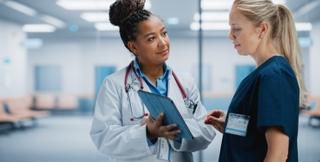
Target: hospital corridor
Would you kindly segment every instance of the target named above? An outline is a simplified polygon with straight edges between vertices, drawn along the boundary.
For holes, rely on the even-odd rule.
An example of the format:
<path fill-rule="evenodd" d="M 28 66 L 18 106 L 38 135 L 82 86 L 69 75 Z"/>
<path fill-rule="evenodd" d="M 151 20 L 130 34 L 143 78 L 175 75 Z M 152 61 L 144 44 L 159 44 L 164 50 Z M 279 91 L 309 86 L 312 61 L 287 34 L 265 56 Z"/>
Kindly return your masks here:
<path fill-rule="evenodd" d="M 234 29 L 233 21 L 239 17 L 232 17 L 234 0 L 132 0 L 144 5 L 143 9 L 134 3 L 138 9 L 119 20 L 114 18 L 128 13 L 124 10 L 112 10 L 117 4 L 128 5 L 130 0 L 0 0 L 0 162 L 107 162 L 122 158 L 126 161 L 147 161 L 156 157 L 158 161 L 187 162 L 218 162 L 224 151 L 228 150 L 225 144 L 231 135 L 225 136 L 230 130 L 229 125 L 223 126 L 224 134 L 209 124 L 206 114 L 214 110 L 220 110 L 231 118 L 227 111 L 234 109 L 237 97 L 246 92 L 242 89 L 252 75 L 257 73 L 266 64 L 257 64 L 251 55 L 241 51 L 245 46 L 240 42 L 249 38 L 235 39 L 243 29 Z M 297 45 L 300 50 L 302 84 L 299 79 L 296 85 L 303 85 L 297 108 L 297 160 L 301 162 L 320 162 L 320 72 L 320 0 L 271 0 L 270 4 L 287 6 L 292 13 L 297 36 Z M 140 99 L 137 92 L 145 89 L 171 101 L 175 104 L 178 113 L 175 117 L 180 118 L 197 140 L 191 149 L 192 153 L 184 151 L 180 154 L 175 147 L 185 144 L 184 137 L 174 136 L 175 141 L 156 131 L 156 136 L 149 125 L 159 121 L 145 118 L 154 113 L 148 106 L 153 104 Z M 292 92 L 283 98 L 285 83 L 279 89 L 262 87 L 275 96 L 270 97 L 274 102 L 283 99 L 281 105 L 285 107 L 294 103 Z M 163 75 L 153 80 L 145 72 L 155 67 L 160 59 Z M 168 155 L 159 153 L 163 146 L 156 143 L 166 141 L 167 137 Z M 278 110 L 276 116 L 283 112 L 280 122 L 292 117 L 292 114 Z M 245 123 L 251 121 L 239 117 L 234 125 Z M 176 160 L 177 155 L 191 157 L 191 160 Z M 243 129 L 239 129 L 237 134 L 231 134 L 234 139 L 240 138 Z M 140 38 L 144 30 L 156 31 Z M 153 50 L 157 50 L 153 56 L 142 56 Z M 285 58 L 279 53 L 269 59 Z M 251 43 L 248 47 L 251 51 L 256 43 Z M 125 24 L 126 20 L 138 22 Z M 157 47 L 151 45 L 158 39 Z M 129 24 L 138 26 L 125 28 Z M 247 104 L 241 103 L 243 107 L 248 108 Z M 296 124 L 289 122 L 290 128 Z M 256 33 L 250 33 L 251 39 Z M 161 34 L 156 34 L 158 27 Z M 169 113 L 165 117 L 172 117 Z M 263 126 L 260 131 L 265 131 Z M 244 131 L 247 132 L 246 124 Z"/>

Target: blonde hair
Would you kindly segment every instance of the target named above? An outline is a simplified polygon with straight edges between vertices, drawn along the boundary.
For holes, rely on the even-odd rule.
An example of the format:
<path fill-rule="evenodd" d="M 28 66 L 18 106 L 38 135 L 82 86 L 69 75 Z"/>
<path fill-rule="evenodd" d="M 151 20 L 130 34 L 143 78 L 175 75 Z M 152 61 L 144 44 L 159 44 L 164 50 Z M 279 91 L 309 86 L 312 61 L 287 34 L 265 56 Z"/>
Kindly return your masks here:
<path fill-rule="evenodd" d="M 280 51 L 288 60 L 295 74 L 298 81 L 300 92 L 300 102 L 305 90 L 304 82 L 302 77 L 301 70 L 300 48 L 298 43 L 296 30 L 292 14 L 290 10 L 285 6 L 281 4 L 275 4 L 270 0 L 235 0 L 234 3 L 235 7 L 248 19 L 256 25 L 260 25 L 264 21 L 269 22 L 271 26 L 270 38 L 275 41 L 275 45 Z"/>

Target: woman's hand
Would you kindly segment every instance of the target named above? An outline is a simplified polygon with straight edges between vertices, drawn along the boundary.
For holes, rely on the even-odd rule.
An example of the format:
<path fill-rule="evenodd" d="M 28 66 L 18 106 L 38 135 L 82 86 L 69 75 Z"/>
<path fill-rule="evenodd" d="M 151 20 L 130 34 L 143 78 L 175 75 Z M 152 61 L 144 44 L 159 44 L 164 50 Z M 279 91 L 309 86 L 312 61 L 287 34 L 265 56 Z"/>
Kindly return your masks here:
<path fill-rule="evenodd" d="M 151 116 L 147 116 L 145 119 L 145 120 L 147 127 L 147 134 L 149 138 L 154 139 L 158 138 L 159 137 L 164 137 L 168 139 L 174 140 L 180 132 L 176 124 L 173 124 L 164 126 L 163 123 L 164 115 L 162 112 L 159 117 L 157 119 L 153 119 Z"/>
<path fill-rule="evenodd" d="M 224 112 L 220 110 L 214 110 L 208 114 L 205 120 L 205 121 L 206 124 L 210 124 L 220 132 L 222 133 L 224 132 L 225 116 Z"/>

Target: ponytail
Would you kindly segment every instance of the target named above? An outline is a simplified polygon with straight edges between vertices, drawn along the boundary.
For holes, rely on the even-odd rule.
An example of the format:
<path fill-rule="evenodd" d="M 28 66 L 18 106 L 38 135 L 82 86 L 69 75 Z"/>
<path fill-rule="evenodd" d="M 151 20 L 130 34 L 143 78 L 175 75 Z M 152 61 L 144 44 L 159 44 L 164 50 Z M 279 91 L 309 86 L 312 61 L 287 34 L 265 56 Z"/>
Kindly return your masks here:
<path fill-rule="evenodd" d="M 278 18 L 273 20 L 278 21 L 278 23 L 273 23 L 278 25 L 274 26 L 273 27 L 273 32 L 272 36 L 277 42 L 280 51 L 288 60 L 295 74 L 298 81 L 300 92 L 300 101 L 301 103 L 303 97 L 302 97 L 306 89 L 304 83 L 301 71 L 301 65 L 300 50 L 298 42 L 296 30 L 292 14 L 289 9 L 285 6 L 280 4 L 276 4 L 278 10 L 276 13 Z"/>

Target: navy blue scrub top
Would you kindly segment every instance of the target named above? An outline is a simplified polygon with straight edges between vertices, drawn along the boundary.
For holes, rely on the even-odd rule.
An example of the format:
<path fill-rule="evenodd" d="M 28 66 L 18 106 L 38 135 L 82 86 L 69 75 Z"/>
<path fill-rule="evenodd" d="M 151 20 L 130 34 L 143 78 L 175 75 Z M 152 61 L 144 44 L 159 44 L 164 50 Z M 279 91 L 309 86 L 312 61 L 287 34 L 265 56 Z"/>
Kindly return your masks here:
<path fill-rule="evenodd" d="M 251 116 L 247 128 L 247 133 L 245 137 L 224 133 L 219 158 L 219 162 L 262 162 L 266 156 L 267 150 L 267 144 L 265 136 L 266 129 L 269 127 L 279 127 L 289 138 L 289 145 L 288 158 L 287 162 L 298 162 L 297 140 L 298 128 L 299 102 L 299 87 L 294 73 L 287 59 L 281 56 L 273 56 L 261 65 L 244 79 L 239 86 L 231 102 L 227 115 L 226 121 L 228 121 L 229 112 Z"/>

